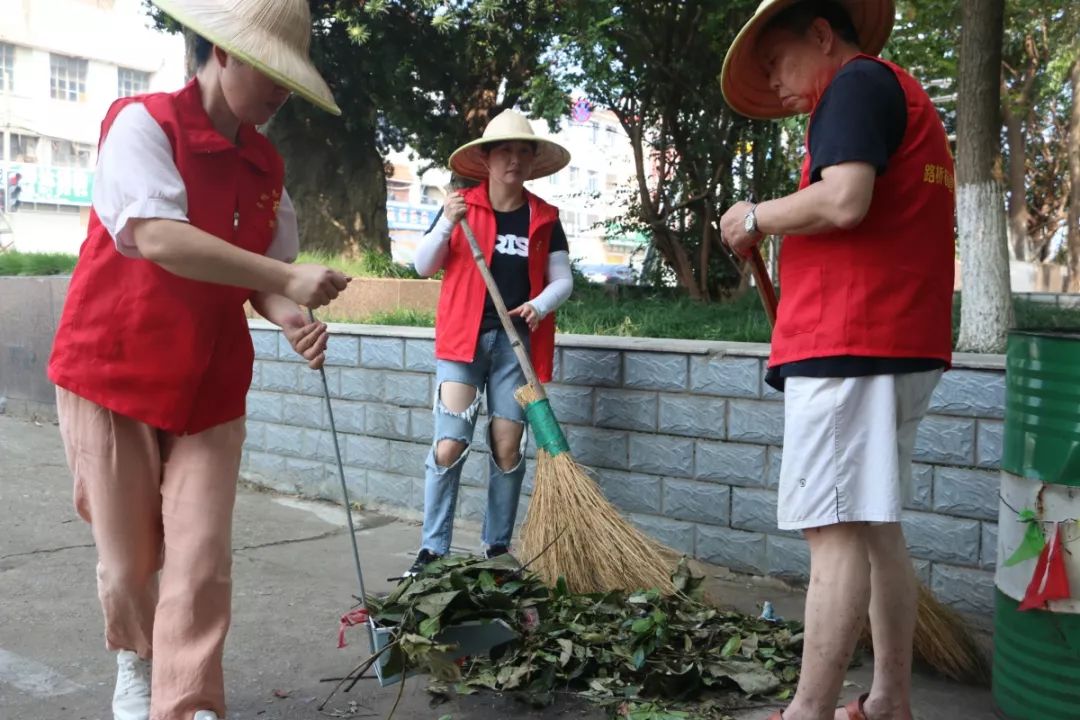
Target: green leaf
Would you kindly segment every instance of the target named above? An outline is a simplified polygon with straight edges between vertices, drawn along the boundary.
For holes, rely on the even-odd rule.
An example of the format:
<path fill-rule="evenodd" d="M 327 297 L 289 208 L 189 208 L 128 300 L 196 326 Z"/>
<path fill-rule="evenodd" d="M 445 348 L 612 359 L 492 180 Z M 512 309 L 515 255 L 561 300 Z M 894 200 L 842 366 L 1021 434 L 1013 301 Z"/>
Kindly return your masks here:
<path fill-rule="evenodd" d="M 427 638 L 432 638 L 437 635 L 441 627 L 441 616 L 436 616 L 425 619 L 419 623 L 419 634 Z"/>
<path fill-rule="evenodd" d="M 632 657 L 632 662 L 636 670 L 640 670 L 644 667 L 646 660 L 646 652 L 644 647 L 638 647 L 635 651 Z"/>
<path fill-rule="evenodd" d="M 560 667 L 565 667 L 573 656 L 574 652 L 574 645 L 572 641 L 565 639 L 559 639 L 557 642 L 562 650 L 558 660 Z"/>
<path fill-rule="evenodd" d="M 425 596 L 418 601 L 415 606 L 416 610 L 430 617 L 440 617 L 449 605 L 462 594 L 460 591 L 455 590 L 447 592 L 440 592 Z"/>
<path fill-rule="evenodd" d="M 730 657 L 740 650 L 742 643 L 742 638 L 738 635 L 732 635 L 724 645 L 721 651 L 721 657 Z"/>
<path fill-rule="evenodd" d="M 641 618 L 634 621 L 631 626 L 631 630 L 636 634 L 643 634 L 649 631 L 653 628 L 654 622 L 650 616 L 645 618 Z"/>

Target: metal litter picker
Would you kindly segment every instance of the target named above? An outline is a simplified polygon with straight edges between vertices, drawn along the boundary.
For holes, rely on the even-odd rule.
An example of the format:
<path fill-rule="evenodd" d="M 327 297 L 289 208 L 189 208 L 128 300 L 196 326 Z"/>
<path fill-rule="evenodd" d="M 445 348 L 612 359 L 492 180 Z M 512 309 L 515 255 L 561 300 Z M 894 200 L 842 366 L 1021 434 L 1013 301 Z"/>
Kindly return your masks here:
<path fill-rule="evenodd" d="M 331 397 L 325 369 L 321 367 L 320 372 L 327 412 L 332 437 L 359 591 L 359 606 L 348 615 L 360 619 L 366 627 L 372 656 L 381 653 L 373 665 L 380 686 L 392 685 L 404 679 L 401 669 L 391 662 L 391 655 L 384 650 L 395 641 L 396 628 L 381 625 L 368 613 L 366 589 L 352 512 L 352 507 L 334 417 Z M 471 621 L 446 627 L 434 638 L 437 643 L 456 647 L 448 656 L 449 660 L 485 653 L 493 648 L 516 638 L 517 634 L 504 622 L 497 620 L 492 622 Z M 314 313 L 309 309 L 309 318 L 314 322 Z"/>

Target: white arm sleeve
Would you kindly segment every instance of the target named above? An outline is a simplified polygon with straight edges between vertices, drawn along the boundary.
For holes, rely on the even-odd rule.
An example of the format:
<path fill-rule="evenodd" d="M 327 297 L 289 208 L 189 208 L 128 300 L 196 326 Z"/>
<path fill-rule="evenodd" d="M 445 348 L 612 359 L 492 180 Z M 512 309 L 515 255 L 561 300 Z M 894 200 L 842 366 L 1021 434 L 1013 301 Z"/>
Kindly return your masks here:
<path fill-rule="evenodd" d="M 187 222 L 188 205 L 185 186 L 173 159 L 172 148 L 163 130 L 141 103 L 133 103 L 122 110 L 115 119 L 100 149 L 94 179 L 92 202 L 99 219 L 114 240 L 118 251 L 127 256 L 140 257 L 128 224 L 130 220 L 156 218 Z"/>
<path fill-rule="evenodd" d="M 569 257 L 569 253 L 565 251 L 557 251 L 549 255 L 547 271 L 547 284 L 538 296 L 529 301 L 544 318 L 554 311 L 570 298 L 573 288 L 573 279 Z"/>
<path fill-rule="evenodd" d="M 437 221 L 430 231 L 424 235 L 416 250 L 414 260 L 414 267 L 419 274 L 424 277 L 430 277 L 436 274 L 444 265 L 449 249 L 449 243 L 454 225 L 441 212 Z"/>
<path fill-rule="evenodd" d="M 265 254 L 267 256 L 288 263 L 295 262 L 299 253 L 299 239 L 297 219 L 295 208 L 287 191 L 283 189 L 277 212 L 273 239 Z"/>

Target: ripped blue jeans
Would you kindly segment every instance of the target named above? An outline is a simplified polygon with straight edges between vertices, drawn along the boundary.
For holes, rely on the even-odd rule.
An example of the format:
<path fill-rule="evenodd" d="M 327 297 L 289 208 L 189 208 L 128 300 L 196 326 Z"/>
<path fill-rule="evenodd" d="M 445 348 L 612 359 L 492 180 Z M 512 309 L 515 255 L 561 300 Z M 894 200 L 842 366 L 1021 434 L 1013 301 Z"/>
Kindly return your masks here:
<path fill-rule="evenodd" d="M 514 397 L 515 390 L 526 382 L 507 335 L 501 328 L 480 333 L 475 356 L 471 364 L 437 359 L 433 443 L 426 462 L 425 493 L 422 547 L 438 555 L 446 555 L 452 542 L 453 523 L 462 468 L 470 451 L 482 395 L 486 397 L 488 415 L 492 418 L 501 418 L 525 425 L 524 412 Z M 483 526 L 482 541 L 488 547 L 499 545 L 509 546 L 516 519 L 521 488 L 525 472 L 525 451 L 528 431 L 523 431 L 517 464 L 511 470 L 504 470 L 495 462 L 494 455 L 489 456 L 487 506 Z M 476 399 L 463 413 L 453 413 L 442 404 L 440 391 L 445 382 L 456 382 L 476 387 Z M 437 464 L 435 450 L 440 440 L 455 440 L 467 445 L 460 457 L 447 468 Z M 523 341 L 528 349 L 528 336 L 523 332 Z"/>

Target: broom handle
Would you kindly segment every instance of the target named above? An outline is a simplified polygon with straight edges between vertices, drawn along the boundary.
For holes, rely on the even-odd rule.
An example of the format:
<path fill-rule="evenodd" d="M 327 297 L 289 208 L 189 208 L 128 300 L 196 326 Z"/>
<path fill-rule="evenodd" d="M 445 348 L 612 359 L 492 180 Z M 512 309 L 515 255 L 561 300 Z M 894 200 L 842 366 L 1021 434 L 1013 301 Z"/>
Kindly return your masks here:
<path fill-rule="evenodd" d="M 756 286 L 767 316 L 771 326 L 775 326 L 777 315 L 778 302 L 775 287 L 772 282 L 759 248 L 754 247 L 749 260 Z"/>
<path fill-rule="evenodd" d="M 485 257 L 467 220 L 463 218 L 459 221 L 462 229 L 470 246 L 475 263 L 483 278 L 505 331 L 510 339 L 515 354 L 528 382 L 538 394 L 538 400 L 546 399 L 546 393 L 538 378 L 518 332 L 510 316 L 500 292 L 487 264 Z"/>

